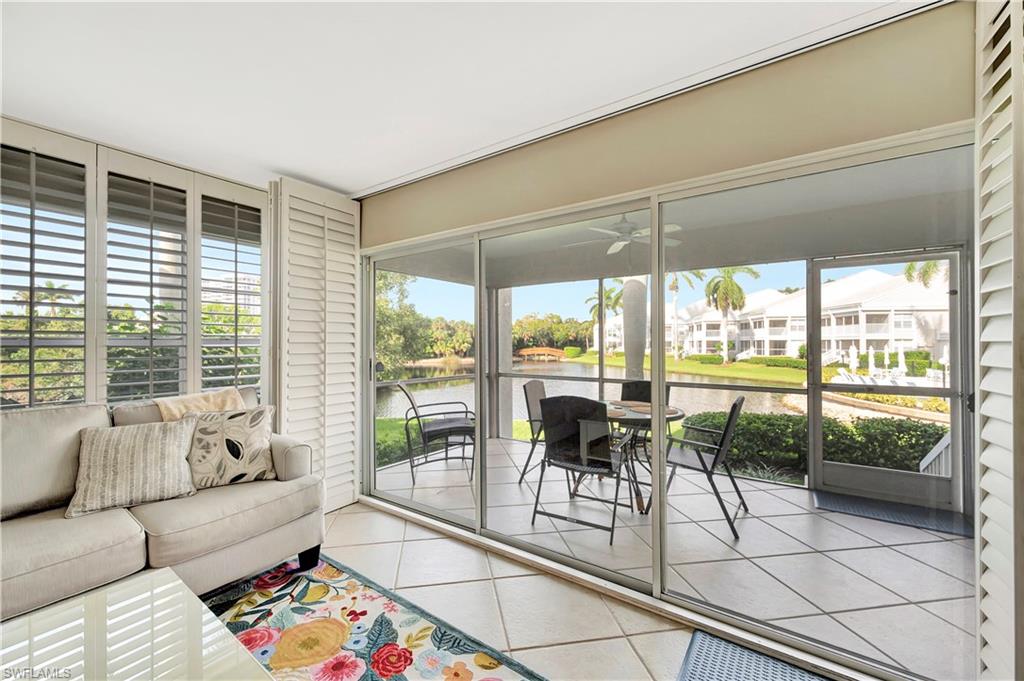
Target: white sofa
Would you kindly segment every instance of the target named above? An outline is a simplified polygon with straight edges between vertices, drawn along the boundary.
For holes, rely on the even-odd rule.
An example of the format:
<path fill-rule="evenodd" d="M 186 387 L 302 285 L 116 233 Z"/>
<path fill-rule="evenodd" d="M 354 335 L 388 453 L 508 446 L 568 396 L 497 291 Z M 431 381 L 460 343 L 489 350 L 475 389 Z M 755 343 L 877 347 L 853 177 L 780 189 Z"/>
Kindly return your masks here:
<path fill-rule="evenodd" d="M 0 619 L 6 619 L 149 568 L 171 567 L 197 595 L 263 570 L 298 554 L 304 568 L 316 563 L 324 533 L 322 480 L 311 474 L 311 447 L 277 433 L 272 437 L 272 455 L 278 479 L 203 489 L 192 496 L 150 503 L 128 509 L 112 509 L 72 519 L 64 519 L 65 509 L 75 491 L 81 428 L 97 426 L 111 427 L 162 420 L 154 402 L 127 402 L 110 409 L 105 405 L 79 405 L 11 411 L 0 414 L 0 606 Z M 254 389 L 241 390 L 248 406 L 258 403 Z"/>

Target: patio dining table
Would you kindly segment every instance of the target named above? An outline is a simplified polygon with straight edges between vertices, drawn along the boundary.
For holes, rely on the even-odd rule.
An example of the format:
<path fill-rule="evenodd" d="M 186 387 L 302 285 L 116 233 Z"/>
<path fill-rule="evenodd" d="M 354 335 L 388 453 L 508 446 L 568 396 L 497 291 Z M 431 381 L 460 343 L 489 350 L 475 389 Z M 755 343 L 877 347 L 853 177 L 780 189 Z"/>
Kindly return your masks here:
<path fill-rule="evenodd" d="M 609 422 L 618 425 L 623 432 L 623 437 L 628 439 L 624 450 L 627 454 L 627 460 L 623 463 L 626 467 L 627 477 L 636 510 L 643 514 L 648 513 L 649 505 L 644 499 L 642 486 L 650 486 L 650 483 L 639 480 L 636 469 L 637 463 L 650 470 L 648 464 L 640 458 L 638 449 L 642 439 L 646 442 L 646 433 L 652 431 L 652 406 L 649 402 L 614 400 L 605 400 Z M 665 421 L 669 423 L 683 419 L 685 415 L 681 409 L 665 405 Z"/>

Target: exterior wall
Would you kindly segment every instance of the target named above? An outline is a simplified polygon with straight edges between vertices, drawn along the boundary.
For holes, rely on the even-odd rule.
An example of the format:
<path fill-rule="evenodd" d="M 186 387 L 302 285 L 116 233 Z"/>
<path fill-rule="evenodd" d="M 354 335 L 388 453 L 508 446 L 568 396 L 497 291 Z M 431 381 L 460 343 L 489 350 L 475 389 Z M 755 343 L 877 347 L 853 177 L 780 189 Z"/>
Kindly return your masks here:
<path fill-rule="evenodd" d="M 767 66 L 363 200 L 362 247 L 369 247 L 694 178 L 727 170 L 973 118 L 973 7 L 968 3 L 953 3 Z"/>

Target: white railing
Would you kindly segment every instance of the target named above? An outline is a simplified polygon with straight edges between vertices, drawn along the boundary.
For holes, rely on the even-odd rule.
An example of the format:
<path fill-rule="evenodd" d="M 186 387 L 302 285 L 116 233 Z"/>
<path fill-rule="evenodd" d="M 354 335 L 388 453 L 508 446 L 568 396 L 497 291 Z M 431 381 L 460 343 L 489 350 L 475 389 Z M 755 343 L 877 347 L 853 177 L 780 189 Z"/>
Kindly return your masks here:
<path fill-rule="evenodd" d="M 951 476 L 952 460 L 951 433 L 947 433 L 930 451 L 921 461 L 919 465 L 919 472 L 931 475 L 946 477 Z"/>

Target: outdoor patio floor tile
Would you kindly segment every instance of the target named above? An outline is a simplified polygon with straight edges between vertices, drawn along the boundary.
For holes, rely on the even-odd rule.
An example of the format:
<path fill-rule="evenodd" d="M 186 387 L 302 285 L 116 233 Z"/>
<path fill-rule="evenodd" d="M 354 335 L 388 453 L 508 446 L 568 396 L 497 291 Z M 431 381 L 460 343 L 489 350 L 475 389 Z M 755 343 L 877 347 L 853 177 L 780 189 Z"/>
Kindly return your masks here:
<path fill-rule="evenodd" d="M 672 566 L 668 566 L 668 568 L 665 578 L 667 589 L 679 595 L 697 598 L 702 598 L 695 589 L 684 580 Z M 622 574 L 638 579 L 647 584 L 651 584 L 653 577 L 653 569 L 650 567 L 620 570 Z"/>
<path fill-rule="evenodd" d="M 896 551 L 912 557 L 936 569 L 951 575 L 971 584 L 975 583 L 975 558 L 973 546 L 966 546 L 958 541 L 938 541 L 938 542 L 896 546 L 891 547 Z"/>
<path fill-rule="evenodd" d="M 666 527 L 664 550 L 668 563 L 673 565 L 687 563 L 734 559 L 742 556 L 697 523 L 677 523 Z M 645 542 L 651 542 L 651 527 L 635 528 Z"/>
<path fill-rule="evenodd" d="M 743 491 L 743 497 L 746 502 L 750 515 L 759 517 L 771 516 L 805 514 L 806 510 L 766 491 L 760 490 Z M 739 499 L 735 492 L 723 492 L 723 499 L 739 508 Z M 741 516 L 746 514 L 741 510 Z"/>
<path fill-rule="evenodd" d="M 650 677 L 643 663 L 626 639 L 614 639 L 535 648 L 513 652 L 513 657 L 545 677 L 558 681 L 647 681 Z"/>
<path fill-rule="evenodd" d="M 322 553 L 387 588 L 394 588 L 400 557 L 402 552 L 403 544 L 398 542 L 331 547 L 322 547 Z"/>
<path fill-rule="evenodd" d="M 449 584 L 399 589 L 398 593 L 427 611 L 445 620 L 464 632 L 483 641 L 488 642 L 502 650 L 509 649 L 493 584 L 490 580 L 463 583 Z"/>
<path fill-rule="evenodd" d="M 826 555 L 912 602 L 973 596 L 974 590 L 972 585 L 945 574 L 907 556 L 885 547 L 828 552 Z"/>
<path fill-rule="evenodd" d="M 935 679 L 952 680 L 971 679 L 975 678 L 974 660 L 975 638 L 967 633 L 916 605 L 904 605 L 883 610 L 866 610 L 835 614 L 837 619 L 902 665 L 918 673 Z"/>
<path fill-rule="evenodd" d="M 600 595 L 593 591 L 547 575 L 535 575 L 497 580 L 495 582 L 503 619 L 512 649 L 558 644 L 621 635 L 621 630 Z"/>
<path fill-rule="evenodd" d="M 724 514 L 714 494 L 706 493 L 704 494 L 686 495 L 670 497 L 668 501 L 671 506 L 690 519 L 696 521 L 724 519 Z M 730 514 L 734 514 L 736 509 L 728 499 L 724 499 L 726 507 Z"/>
<path fill-rule="evenodd" d="M 691 630 L 681 629 L 679 630 L 633 635 L 629 637 L 629 641 L 645 666 L 648 672 L 655 681 L 675 681 L 678 677 L 692 634 Z"/>
<path fill-rule="evenodd" d="M 453 539 L 445 538 L 405 543 L 398 571 L 397 588 L 457 582 L 491 578 L 485 551 Z"/>
<path fill-rule="evenodd" d="M 976 600 L 972 597 L 918 604 L 923 608 L 972 635 L 975 635 L 977 618 Z"/>
<path fill-rule="evenodd" d="M 551 532 L 555 532 L 555 527 L 551 520 L 543 516 L 538 515 L 535 522 L 531 523 L 533 509 L 532 505 L 520 505 L 518 506 L 492 506 L 487 509 L 486 520 L 486 526 L 495 531 L 512 536 Z"/>
<path fill-rule="evenodd" d="M 751 517 L 741 517 L 734 522 L 740 537 L 737 541 L 734 537 L 727 522 L 722 520 L 700 522 L 701 526 L 727 545 L 741 554 L 749 558 L 798 553 L 811 552 L 815 550 L 760 519 Z"/>
<path fill-rule="evenodd" d="M 885 545 L 918 543 L 935 541 L 935 537 L 928 532 L 914 527 L 881 521 L 843 513 L 831 513 L 828 517 L 829 521 L 834 522 Z"/>
<path fill-rule="evenodd" d="M 773 620 L 772 624 L 815 640 L 825 642 L 837 647 L 874 659 L 878 659 L 897 666 L 896 662 L 883 653 L 829 615 L 818 615 L 807 617 Z"/>
<path fill-rule="evenodd" d="M 818 553 L 804 554 L 758 559 L 754 561 L 778 579 L 789 585 L 807 599 L 826 612 L 830 612 L 860 608 L 868 608 L 903 603 L 903 599 L 850 569 Z"/>
<path fill-rule="evenodd" d="M 770 517 L 763 520 L 768 523 L 813 548 L 822 551 L 850 548 L 857 548 L 880 545 L 878 543 L 842 526 L 832 522 L 826 518 L 815 514 L 802 514 L 804 515 Z"/>
<path fill-rule="evenodd" d="M 698 563 L 674 566 L 678 573 L 711 603 L 760 619 L 774 619 L 821 613 L 818 608 L 750 561 L 742 559 L 738 560 L 709 563 Z"/>
<path fill-rule="evenodd" d="M 586 562 L 611 570 L 616 570 L 650 566 L 652 562 L 651 549 L 630 527 L 616 528 L 613 545 L 609 545 L 609 532 L 595 529 L 588 529 L 561 533 L 561 537 L 575 557 Z"/>
<path fill-rule="evenodd" d="M 767 490 L 774 496 L 779 497 L 790 503 L 794 504 L 810 512 L 819 512 L 814 503 L 814 497 L 813 492 L 804 489 L 789 487 L 774 489 Z"/>

